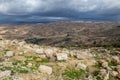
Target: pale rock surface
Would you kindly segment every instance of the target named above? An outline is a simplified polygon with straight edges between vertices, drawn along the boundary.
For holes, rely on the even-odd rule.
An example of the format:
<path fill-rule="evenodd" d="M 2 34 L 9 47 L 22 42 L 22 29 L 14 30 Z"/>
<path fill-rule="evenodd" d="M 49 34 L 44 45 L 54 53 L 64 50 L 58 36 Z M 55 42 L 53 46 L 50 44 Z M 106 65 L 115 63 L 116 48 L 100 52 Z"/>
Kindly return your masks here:
<path fill-rule="evenodd" d="M 117 71 L 120 75 L 120 65 L 117 65 L 116 68 Z"/>
<path fill-rule="evenodd" d="M 118 75 L 118 72 L 116 71 L 112 71 L 111 74 L 114 78 L 115 77 Z"/>
<path fill-rule="evenodd" d="M 99 73 L 99 74 L 103 76 L 107 74 L 106 69 L 101 69 Z"/>
<path fill-rule="evenodd" d="M 102 67 L 106 68 L 110 67 L 108 65 L 108 62 L 104 60 L 100 60 L 100 62 L 102 66 Z"/>
<path fill-rule="evenodd" d="M 12 51 L 7 51 L 6 54 L 7 57 L 11 57 L 14 56 L 14 52 Z"/>
<path fill-rule="evenodd" d="M 0 78 L 7 77 L 9 77 L 11 75 L 11 71 L 9 69 L 8 71 L 4 71 L 0 72 Z"/>
<path fill-rule="evenodd" d="M 86 70 L 87 66 L 86 65 L 82 63 L 78 63 L 76 68 L 84 70 Z"/>
<path fill-rule="evenodd" d="M 52 68 L 48 66 L 44 65 L 40 65 L 38 69 L 40 70 L 38 71 L 41 71 L 43 73 L 50 74 L 48 75 L 52 74 Z"/>
<path fill-rule="evenodd" d="M 76 54 L 77 59 L 82 59 L 80 60 L 90 58 L 94 56 L 91 54 L 89 50 L 80 50 L 79 53 Z"/>
<path fill-rule="evenodd" d="M 120 61 L 119 57 L 117 56 L 112 56 L 112 60 L 117 63 L 119 63 Z"/>
<path fill-rule="evenodd" d="M 104 76 L 104 80 L 109 80 L 109 75 L 110 77 L 109 72 Z"/>
<path fill-rule="evenodd" d="M 45 49 L 45 53 L 48 58 L 49 56 L 49 58 L 53 56 L 54 52 L 55 51 L 51 48 L 49 49 Z"/>
<path fill-rule="evenodd" d="M 36 49 L 35 53 L 36 51 L 36 53 L 41 55 L 44 54 L 44 51 L 41 47 L 40 49 Z"/>
<path fill-rule="evenodd" d="M 56 56 L 58 61 L 67 60 L 68 59 L 68 55 L 65 53 L 60 53 L 56 54 Z"/>

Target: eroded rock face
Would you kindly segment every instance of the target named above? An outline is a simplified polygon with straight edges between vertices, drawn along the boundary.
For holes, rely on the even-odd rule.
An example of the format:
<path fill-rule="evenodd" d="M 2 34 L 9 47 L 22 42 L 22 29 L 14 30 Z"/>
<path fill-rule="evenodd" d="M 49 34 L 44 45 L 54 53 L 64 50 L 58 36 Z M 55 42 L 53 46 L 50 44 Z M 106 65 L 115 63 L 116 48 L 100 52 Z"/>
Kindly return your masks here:
<path fill-rule="evenodd" d="M 39 71 L 41 71 L 43 73 L 50 74 L 48 75 L 52 74 L 52 68 L 48 66 L 44 65 L 40 65 L 39 67 Z"/>

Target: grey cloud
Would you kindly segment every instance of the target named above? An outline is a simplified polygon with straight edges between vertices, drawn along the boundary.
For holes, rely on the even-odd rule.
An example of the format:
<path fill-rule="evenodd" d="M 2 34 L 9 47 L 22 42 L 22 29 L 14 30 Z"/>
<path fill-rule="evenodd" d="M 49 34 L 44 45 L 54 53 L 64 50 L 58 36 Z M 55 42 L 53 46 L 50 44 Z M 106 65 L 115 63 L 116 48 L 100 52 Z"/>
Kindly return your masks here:
<path fill-rule="evenodd" d="M 37 21 L 46 20 L 85 20 L 83 19 L 88 20 L 120 20 L 120 15 L 119 17 L 120 11 L 120 1 L 118 0 L 0 0 L 0 14 L 1 18 L 0 21 L 4 21 L 7 20 L 12 17 L 13 19 L 13 21 L 26 21 L 39 20 Z"/>

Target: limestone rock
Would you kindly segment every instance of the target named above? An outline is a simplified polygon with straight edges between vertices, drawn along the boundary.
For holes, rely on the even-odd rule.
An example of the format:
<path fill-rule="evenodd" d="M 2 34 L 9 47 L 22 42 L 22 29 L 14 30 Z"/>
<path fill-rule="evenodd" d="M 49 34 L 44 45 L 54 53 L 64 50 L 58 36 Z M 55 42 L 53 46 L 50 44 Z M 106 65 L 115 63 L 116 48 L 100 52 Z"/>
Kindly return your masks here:
<path fill-rule="evenodd" d="M 7 77 L 9 77 L 11 75 L 11 71 L 9 70 L 7 71 L 0 72 L 0 78 Z"/>
<path fill-rule="evenodd" d="M 119 74 L 117 76 L 120 80 L 120 74 Z"/>
<path fill-rule="evenodd" d="M 119 74 L 120 74 L 120 65 L 116 66 L 116 69 Z"/>
<path fill-rule="evenodd" d="M 112 71 L 111 74 L 114 78 L 115 77 L 118 75 L 118 72 L 116 71 Z"/>
<path fill-rule="evenodd" d="M 41 48 L 42 49 L 37 49 L 35 52 L 38 54 L 44 54 L 44 50 Z"/>
<path fill-rule="evenodd" d="M 68 59 L 68 55 L 65 53 L 60 53 L 56 54 L 56 56 L 58 61 L 67 60 Z"/>
<path fill-rule="evenodd" d="M 54 51 L 51 47 L 50 49 L 45 49 L 45 53 L 48 58 L 52 57 L 54 53 Z"/>
<path fill-rule="evenodd" d="M 86 70 L 87 66 L 86 65 L 82 63 L 78 63 L 76 68 L 84 70 Z"/>
<path fill-rule="evenodd" d="M 46 55 L 43 54 L 43 55 L 38 56 L 41 58 L 47 58 Z"/>
<path fill-rule="evenodd" d="M 13 80 L 25 80 L 23 78 L 17 77 L 13 77 Z"/>
<path fill-rule="evenodd" d="M 99 73 L 99 74 L 103 76 L 108 73 L 106 71 L 105 69 L 101 69 Z"/>
<path fill-rule="evenodd" d="M 48 66 L 42 65 L 40 65 L 38 69 L 40 70 L 38 71 L 41 71 L 43 73 L 50 74 L 48 75 L 52 74 L 52 68 Z"/>
<path fill-rule="evenodd" d="M 117 56 L 112 56 L 112 60 L 117 63 L 119 63 L 120 61 L 119 57 Z"/>
<path fill-rule="evenodd" d="M 109 80 L 109 72 L 104 76 L 104 80 Z"/>
<path fill-rule="evenodd" d="M 104 61 L 106 60 L 101 60 L 100 62 L 102 66 L 102 67 L 107 68 L 108 68 L 108 62 Z"/>
<path fill-rule="evenodd" d="M 81 60 L 85 59 L 90 58 L 93 56 L 90 52 L 91 51 L 85 50 L 80 50 L 79 53 L 76 54 L 77 59 L 81 59 Z"/>
<path fill-rule="evenodd" d="M 11 57 L 14 56 L 14 52 L 12 51 L 7 51 L 6 54 L 7 57 Z"/>

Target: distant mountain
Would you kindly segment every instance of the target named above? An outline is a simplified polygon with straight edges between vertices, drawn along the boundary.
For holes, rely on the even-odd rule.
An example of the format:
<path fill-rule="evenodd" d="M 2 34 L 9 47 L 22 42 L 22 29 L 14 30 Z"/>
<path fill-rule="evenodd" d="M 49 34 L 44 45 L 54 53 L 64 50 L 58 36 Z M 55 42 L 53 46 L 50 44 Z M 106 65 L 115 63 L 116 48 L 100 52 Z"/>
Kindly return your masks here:
<path fill-rule="evenodd" d="M 22 40 L 20 39 L 27 41 L 25 42 L 31 43 L 43 45 L 59 46 L 64 47 L 71 47 L 92 46 L 109 46 L 120 47 L 120 22 L 80 22 L 78 21 L 74 22 L 70 21 L 72 22 L 57 22 L 44 24 L 40 23 L 34 24 L 23 24 L 19 25 L 11 24 L 4 24 L 0 25 L 0 34 L 3 38 L 8 39 L 17 39 Z"/>

